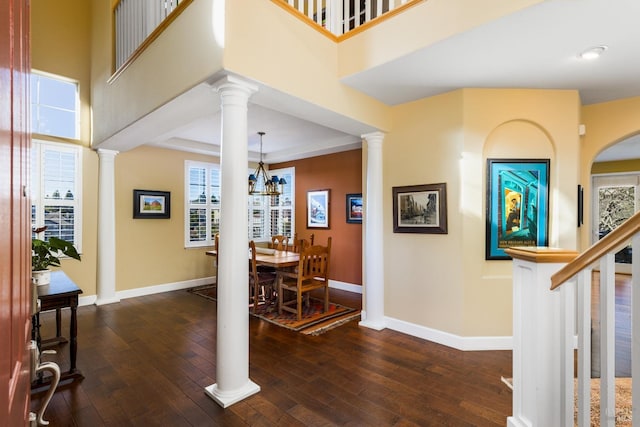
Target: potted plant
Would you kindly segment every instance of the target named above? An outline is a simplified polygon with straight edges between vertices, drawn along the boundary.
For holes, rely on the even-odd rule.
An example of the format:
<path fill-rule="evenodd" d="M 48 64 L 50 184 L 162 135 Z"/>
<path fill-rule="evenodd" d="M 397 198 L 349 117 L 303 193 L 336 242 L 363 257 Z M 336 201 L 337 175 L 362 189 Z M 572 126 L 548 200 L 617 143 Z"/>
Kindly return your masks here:
<path fill-rule="evenodd" d="M 50 283 L 50 275 L 51 271 L 49 267 L 60 267 L 60 256 L 64 255 L 77 260 L 81 260 L 80 255 L 71 242 L 52 236 L 47 241 L 34 238 L 32 240 L 32 282 L 36 285 L 45 285 Z M 46 226 L 34 230 L 35 233 L 39 233 L 45 230 Z"/>

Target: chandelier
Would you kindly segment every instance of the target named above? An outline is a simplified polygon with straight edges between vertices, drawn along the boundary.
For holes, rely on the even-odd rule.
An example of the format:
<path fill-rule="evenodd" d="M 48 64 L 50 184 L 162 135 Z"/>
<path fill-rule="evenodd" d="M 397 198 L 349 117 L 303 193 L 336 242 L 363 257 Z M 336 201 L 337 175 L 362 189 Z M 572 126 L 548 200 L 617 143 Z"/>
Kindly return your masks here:
<path fill-rule="evenodd" d="M 260 136 L 260 161 L 254 173 L 250 174 L 248 179 L 249 189 L 249 195 L 256 195 L 271 196 L 280 195 L 283 190 L 283 187 L 286 182 L 285 178 L 279 178 L 275 175 L 270 178 L 268 173 L 264 168 L 262 148 L 262 138 L 265 132 L 257 132 Z M 278 191 L 278 186 L 280 186 L 280 191 Z"/>

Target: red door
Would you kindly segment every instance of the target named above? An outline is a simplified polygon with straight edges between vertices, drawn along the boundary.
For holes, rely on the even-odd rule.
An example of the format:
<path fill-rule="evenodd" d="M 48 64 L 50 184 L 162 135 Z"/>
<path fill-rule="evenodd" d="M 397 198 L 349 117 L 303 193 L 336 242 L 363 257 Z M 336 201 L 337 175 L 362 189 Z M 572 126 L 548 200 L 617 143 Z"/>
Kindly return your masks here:
<path fill-rule="evenodd" d="M 3 425 L 14 426 L 26 425 L 28 420 L 30 383 L 30 357 L 27 346 L 30 339 L 31 319 L 30 252 L 30 205 L 27 186 L 30 159 L 29 108 L 29 75 L 30 71 L 29 14 L 28 0 L 6 0 L 0 8 L 0 421 Z"/>

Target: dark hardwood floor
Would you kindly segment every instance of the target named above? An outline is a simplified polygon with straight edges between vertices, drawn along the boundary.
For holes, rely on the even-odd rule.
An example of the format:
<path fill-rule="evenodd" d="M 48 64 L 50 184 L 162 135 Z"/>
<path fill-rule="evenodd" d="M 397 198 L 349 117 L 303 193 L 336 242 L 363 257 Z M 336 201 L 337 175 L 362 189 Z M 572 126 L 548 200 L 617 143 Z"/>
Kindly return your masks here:
<path fill-rule="evenodd" d="M 632 276 L 624 274 L 615 274 L 615 377 L 631 377 L 631 304 Z M 599 345 L 600 337 L 600 308 L 599 301 L 600 289 L 599 272 L 595 270 L 592 274 L 592 330 L 591 343 L 592 353 L 591 374 L 593 378 L 600 378 L 600 349 Z"/>
<path fill-rule="evenodd" d="M 511 412 L 512 394 L 500 380 L 501 376 L 510 377 L 512 369 L 511 351 L 464 352 L 389 330 L 376 331 L 361 327 L 355 320 L 318 336 L 306 336 L 250 317 L 250 378 L 262 387 L 260 392 L 226 409 L 222 408 L 204 394 L 204 388 L 216 382 L 216 303 L 184 291 L 165 293 L 123 300 L 119 303 L 103 306 L 83 306 L 78 309 L 78 367 L 86 377 L 81 381 L 64 385 L 56 392 L 45 415 L 51 426 L 308 426 L 504 426 Z M 352 306 L 360 304 L 360 295 L 335 290 L 332 301 Z M 51 312 L 42 314 L 43 338 L 54 334 L 55 315 Z M 44 356 L 45 360 L 57 360 L 64 370 L 68 365 L 68 348 L 64 343 L 56 356 Z M 32 409 L 40 408 L 44 392 L 32 394 Z M 63 329 L 68 323 L 68 309 L 63 316 Z"/>

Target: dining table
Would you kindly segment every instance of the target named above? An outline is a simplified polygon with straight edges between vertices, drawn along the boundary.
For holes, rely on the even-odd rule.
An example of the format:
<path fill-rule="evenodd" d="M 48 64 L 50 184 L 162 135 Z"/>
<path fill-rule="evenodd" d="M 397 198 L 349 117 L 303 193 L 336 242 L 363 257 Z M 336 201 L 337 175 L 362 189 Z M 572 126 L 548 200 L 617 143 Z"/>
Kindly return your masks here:
<path fill-rule="evenodd" d="M 272 267 L 276 269 L 283 269 L 297 266 L 299 262 L 299 253 L 288 251 L 281 251 L 264 248 L 256 248 L 256 264 L 262 266 Z M 216 257 L 217 255 L 217 250 L 206 251 L 206 255 Z M 248 257 L 250 257 L 251 253 L 248 253 Z"/>

